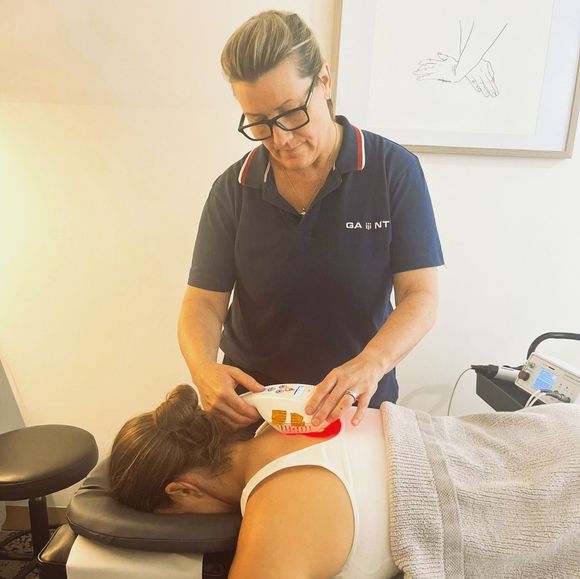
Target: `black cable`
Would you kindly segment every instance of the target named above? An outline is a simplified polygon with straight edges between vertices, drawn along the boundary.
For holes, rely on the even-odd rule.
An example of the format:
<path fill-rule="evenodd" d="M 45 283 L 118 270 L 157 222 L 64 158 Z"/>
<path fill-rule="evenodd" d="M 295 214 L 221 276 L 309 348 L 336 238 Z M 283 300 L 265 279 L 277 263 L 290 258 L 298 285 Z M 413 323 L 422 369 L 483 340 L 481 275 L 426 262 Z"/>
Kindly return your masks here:
<path fill-rule="evenodd" d="M 545 391 L 546 396 L 547 396 L 555 398 L 561 402 L 565 403 L 569 403 L 571 402 L 571 398 L 559 392 L 555 391 Z"/>
<path fill-rule="evenodd" d="M 526 359 L 529 359 L 530 355 L 534 352 L 539 344 L 545 340 L 550 339 L 565 339 L 576 340 L 580 341 L 580 334 L 576 333 L 560 332 L 549 332 L 541 335 L 534 339 L 528 349 Z"/>

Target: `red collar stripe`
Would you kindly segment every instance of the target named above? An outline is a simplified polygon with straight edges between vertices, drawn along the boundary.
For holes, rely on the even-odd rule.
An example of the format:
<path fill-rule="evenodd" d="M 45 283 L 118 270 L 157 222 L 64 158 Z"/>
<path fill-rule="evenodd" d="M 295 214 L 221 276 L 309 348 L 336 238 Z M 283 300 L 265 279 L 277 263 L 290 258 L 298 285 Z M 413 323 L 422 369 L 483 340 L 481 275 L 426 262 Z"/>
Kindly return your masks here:
<path fill-rule="evenodd" d="M 362 131 L 356 127 L 352 127 L 354 128 L 357 140 L 357 170 L 362 171 L 365 165 L 365 156 L 364 141 L 364 137 Z"/>
<path fill-rule="evenodd" d="M 239 175 L 238 180 L 241 185 L 245 185 L 246 179 L 247 174 L 252 160 L 259 147 L 254 148 L 247 156 L 241 168 Z"/>

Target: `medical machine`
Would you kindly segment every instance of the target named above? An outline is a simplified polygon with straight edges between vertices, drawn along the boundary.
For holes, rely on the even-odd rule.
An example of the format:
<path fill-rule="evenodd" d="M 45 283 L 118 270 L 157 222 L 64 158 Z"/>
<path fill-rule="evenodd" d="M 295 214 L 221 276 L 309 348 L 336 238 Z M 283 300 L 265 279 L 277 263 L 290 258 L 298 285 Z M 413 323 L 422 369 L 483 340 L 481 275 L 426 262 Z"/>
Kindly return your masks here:
<path fill-rule="evenodd" d="M 476 394 L 498 411 L 513 411 L 535 404 L 538 400 L 542 403 L 580 403 L 580 369 L 551 355 L 540 353 L 536 351 L 539 344 L 548 339 L 580 340 L 580 333 L 549 332 L 538 336 L 528 348 L 526 363 L 517 367 L 485 365 L 470 366 L 477 373 Z"/>
<path fill-rule="evenodd" d="M 265 421 L 278 431 L 287 434 L 301 434 L 321 430 L 328 424 L 324 422 L 316 428 L 311 423 L 312 416 L 306 413 L 305 408 L 308 401 L 314 392 L 316 386 L 304 384 L 278 384 L 265 387 L 264 391 L 255 393 L 249 392 L 240 396 L 244 401 L 256 408 Z"/>
<path fill-rule="evenodd" d="M 543 398 L 544 403 L 560 402 L 580 403 L 580 370 L 567 363 L 552 356 L 548 356 L 534 352 L 530 356 L 518 374 L 515 384 L 530 394 L 540 391 L 546 394 Z"/>

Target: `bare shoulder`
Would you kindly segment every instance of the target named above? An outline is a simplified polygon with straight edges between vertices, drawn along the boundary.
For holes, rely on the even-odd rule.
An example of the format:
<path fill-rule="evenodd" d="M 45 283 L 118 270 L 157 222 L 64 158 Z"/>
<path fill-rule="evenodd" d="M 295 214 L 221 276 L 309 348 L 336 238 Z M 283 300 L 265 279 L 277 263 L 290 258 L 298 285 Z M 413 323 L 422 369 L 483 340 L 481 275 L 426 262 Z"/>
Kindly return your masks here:
<path fill-rule="evenodd" d="M 354 537 L 354 517 L 348 493 L 340 479 L 326 469 L 316 466 L 300 466 L 281 470 L 268 477 L 254 490 L 248 501 L 240 533 L 235 557 L 229 577 L 235 579 L 258 576 L 264 579 L 309 579 L 331 577 L 338 573 L 348 557 Z"/>

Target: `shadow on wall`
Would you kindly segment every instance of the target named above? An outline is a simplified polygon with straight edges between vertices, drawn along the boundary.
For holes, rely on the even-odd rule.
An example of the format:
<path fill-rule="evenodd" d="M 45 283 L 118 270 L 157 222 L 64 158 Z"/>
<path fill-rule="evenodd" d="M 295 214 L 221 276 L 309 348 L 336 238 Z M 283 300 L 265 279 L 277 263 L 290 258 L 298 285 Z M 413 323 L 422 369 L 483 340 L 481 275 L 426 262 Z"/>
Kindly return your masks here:
<path fill-rule="evenodd" d="M 0 434 L 12 430 L 23 427 L 24 423 L 21 412 L 18 407 L 3 366 L 0 360 Z"/>
<path fill-rule="evenodd" d="M 23 427 L 24 423 L 22 416 L 17 404 L 3 367 L 0 361 L 0 434 L 12 430 Z M 0 501 L 0 529 L 2 528 L 6 515 L 5 504 Z"/>
<path fill-rule="evenodd" d="M 396 404 L 417 410 L 424 411 L 430 414 L 435 415 L 446 414 L 447 405 L 451 391 L 451 387 L 446 384 L 439 384 L 435 385 L 431 384 L 413 390 L 400 397 Z"/>
<path fill-rule="evenodd" d="M 422 411 L 435 416 L 443 416 L 447 415 L 453 389 L 452 384 L 428 384 L 406 393 L 399 398 L 397 404 L 411 408 L 416 411 Z M 475 394 L 475 381 L 474 374 L 472 371 L 466 378 L 460 377 L 452 401 L 450 412 L 450 416 L 462 416 L 472 414 L 495 412 L 493 408 Z"/>

